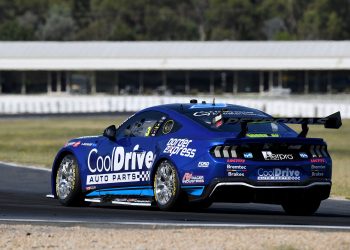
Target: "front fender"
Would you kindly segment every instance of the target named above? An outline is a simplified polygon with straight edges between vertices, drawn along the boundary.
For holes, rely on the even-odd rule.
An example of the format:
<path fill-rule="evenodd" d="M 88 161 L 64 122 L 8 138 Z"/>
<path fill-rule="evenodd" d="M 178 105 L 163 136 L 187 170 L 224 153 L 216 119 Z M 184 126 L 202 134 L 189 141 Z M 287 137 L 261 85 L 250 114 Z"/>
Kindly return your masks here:
<path fill-rule="evenodd" d="M 57 198 L 56 189 L 56 174 L 59 166 L 62 160 L 65 156 L 69 154 L 73 155 L 76 159 L 78 164 L 79 174 L 80 179 L 82 179 L 82 173 L 81 168 L 82 164 L 77 156 L 76 152 L 70 147 L 64 147 L 60 149 L 58 153 L 57 153 L 52 165 L 51 178 L 51 191 L 55 198 Z"/>

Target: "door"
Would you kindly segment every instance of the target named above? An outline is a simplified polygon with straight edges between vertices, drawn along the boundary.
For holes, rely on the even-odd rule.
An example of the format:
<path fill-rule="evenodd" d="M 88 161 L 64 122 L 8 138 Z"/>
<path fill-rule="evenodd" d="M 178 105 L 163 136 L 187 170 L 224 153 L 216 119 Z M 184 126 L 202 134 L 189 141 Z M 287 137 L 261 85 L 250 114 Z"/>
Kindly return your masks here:
<path fill-rule="evenodd" d="M 145 111 L 129 119 L 117 129 L 117 135 L 114 141 L 104 137 L 95 150 L 91 151 L 88 158 L 89 169 L 92 174 L 88 176 L 87 185 L 96 185 L 98 189 L 104 188 L 127 187 L 136 187 L 150 185 L 150 175 L 153 165 L 155 157 L 155 140 L 154 136 L 159 128 L 159 121 L 164 120 L 166 116 L 162 113 L 153 111 Z"/>

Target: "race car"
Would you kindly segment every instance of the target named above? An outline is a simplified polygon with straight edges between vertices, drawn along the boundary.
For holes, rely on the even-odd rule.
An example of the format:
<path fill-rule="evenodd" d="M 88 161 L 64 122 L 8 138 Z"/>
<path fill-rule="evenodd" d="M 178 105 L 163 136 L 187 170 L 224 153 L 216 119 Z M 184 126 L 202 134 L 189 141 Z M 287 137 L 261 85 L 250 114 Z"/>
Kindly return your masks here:
<path fill-rule="evenodd" d="M 207 208 L 214 202 L 248 202 L 280 204 L 288 215 L 311 215 L 319 208 L 321 201 L 329 197 L 331 186 L 332 162 L 324 140 L 317 138 L 306 138 L 310 125 L 322 125 L 326 128 L 338 128 L 342 125 L 339 111 L 325 118 L 276 118 L 256 109 L 231 104 L 198 102 L 192 99 L 189 103 L 160 105 L 144 109 L 131 116 L 119 126 L 111 125 L 104 130 L 103 135 L 80 137 L 69 141 L 58 153 L 53 163 L 51 180 L 52 184 L 52 197 L 58 199 L 60 203 L 66 206 L 84 205 L 94 203 L 141 206 L 156 206 L 162 210 L 174 210 L 186 208 Z M 301 131 L 297 132 L 285 124 L 301 124 Z"/>

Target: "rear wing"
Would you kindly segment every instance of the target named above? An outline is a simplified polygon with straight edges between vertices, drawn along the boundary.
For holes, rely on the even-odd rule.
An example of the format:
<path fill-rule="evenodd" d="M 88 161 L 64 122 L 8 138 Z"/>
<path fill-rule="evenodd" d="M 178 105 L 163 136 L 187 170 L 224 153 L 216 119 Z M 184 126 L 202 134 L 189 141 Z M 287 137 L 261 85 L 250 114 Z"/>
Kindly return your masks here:
<path fill-rule="evenodd" d="M 213 119 L 213 123 L 218 124 L 222 123 L 229 124 L 233 124 L 240 123 L 241 127 L 241 130 L 237 137 L 242 138 L 240 137 L 245 137 L 248 131 L 248 123 L 269 122 L 283 123 L 290 124 L 301 124 L 303 130 L 299 133 L 298 137 L 306 137 L 309 129 L 308 125 L 322 125 L 326 128 L 335 129 L 341 128 L 342 124 L 340 112 L 339 111 L 335 113 L 323 118 L 319 118 L 309 117 L 310 118 L 292 117 L 288 118 L 282 117 L 276 118 L 272 117 L 268 118 L 243 118 L 223 117 L 221 113 Z"/>

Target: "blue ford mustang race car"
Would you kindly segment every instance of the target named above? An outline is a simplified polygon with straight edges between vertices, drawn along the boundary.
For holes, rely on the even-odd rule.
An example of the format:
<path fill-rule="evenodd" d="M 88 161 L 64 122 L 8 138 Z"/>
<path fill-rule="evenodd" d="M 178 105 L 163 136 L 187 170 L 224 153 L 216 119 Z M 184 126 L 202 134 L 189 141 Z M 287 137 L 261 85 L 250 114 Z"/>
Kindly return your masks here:
<path fill-rule="evenodd" d="M 155 205 L 164 210 L 172 210 L 184 207 L 208 207 L 214 202 L 252 202 L 280 204 L 288 214 L 311 215 L 317 210 L 321 201 L 329 197 L 331 186 L 332 161 L 327 151 L 327 146 L 323 139 L 307 138 L 308 125 L 322 125 L 326 128 L 338 128 L 342 125 L 339 112 L 324 118 L 275 118 L 259 110 L 236 105 L 208 103 L 191 100 L 191 103 L 162 105 L 144 109 L 131 116 L 117 128 L 113 125 L 105 129 L 103 135 L 82 137 L 71 140 L 59 151 L 54 161 L 52 171 L 52 196 L 67 206 L 88 204 L 94 202 L 124 205 L 147 206 Z M 297 133 L 285 124 L 301 124 L 301 132 Z"/>

